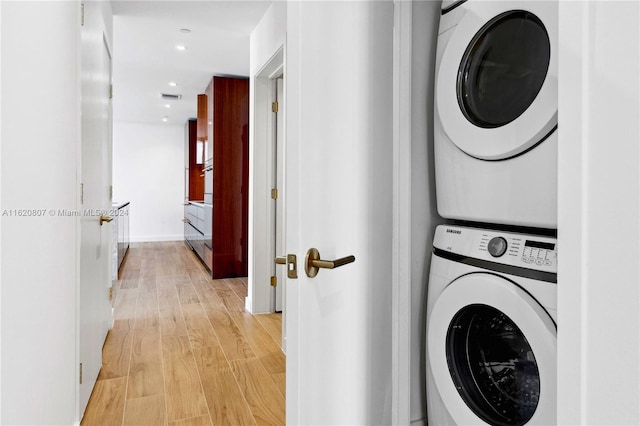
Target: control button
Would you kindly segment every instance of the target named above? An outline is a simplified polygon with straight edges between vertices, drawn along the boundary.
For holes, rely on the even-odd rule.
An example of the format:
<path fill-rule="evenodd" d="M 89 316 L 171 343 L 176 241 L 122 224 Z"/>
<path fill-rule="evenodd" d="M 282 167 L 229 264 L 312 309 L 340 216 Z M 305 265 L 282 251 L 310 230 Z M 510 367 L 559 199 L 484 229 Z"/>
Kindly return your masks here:
<path fill-rule="evenodd" d="M 544 264 L 544 261 L 541 259 L 536 259 L 536 265 L 539 265 L 540 266 Z"/>
<path fill-rule="evenodd" d="M 545 260 L 544 265 L 549 266 L 553 265 L 552 264 L 552 262 L 548 260 Z"/>
<path fill-rule="evenodd" d="M 488 250 L 490 254 L 494 257 L 500 257 L 506 252 L 507 248 L 507 242 L 504 238 L 500 237 L 494 237 L 489 241 L 488 246 Z"/>

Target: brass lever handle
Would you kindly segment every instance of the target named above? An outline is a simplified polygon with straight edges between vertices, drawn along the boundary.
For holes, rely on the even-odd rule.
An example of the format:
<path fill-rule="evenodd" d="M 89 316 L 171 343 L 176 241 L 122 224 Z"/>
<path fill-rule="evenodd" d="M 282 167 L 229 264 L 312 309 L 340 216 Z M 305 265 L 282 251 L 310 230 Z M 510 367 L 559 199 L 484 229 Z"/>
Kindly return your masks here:
<path fill-rule="evenodd" d="M 308 277 L 312 278 L 316 276 L 320 268 L 329 269 L 333 269 L 351 263 L 355 262 L 355 256 L 352 255 L 334 260 L 321 260 L 318 249 L 312 248 L 308 250 L 305 261 L 305 271 Z"/>
<path fill-rule="evenodd" d="M 274 262 L 279 265 L 286 265 L 287 269 L 287 277 L 291 279 L 298 279 L 297 272 L 297 256 L 293 254 L 288 254 L 285 256 L 277 256 L 274 258 Z"/>
<path fill-rule="evenodd" d="M 114 219 L 109 216 L 101 215 L 99 220 L 100 224 L 100 226 L 102 226 L 104 222 L 110 222 Z"/>

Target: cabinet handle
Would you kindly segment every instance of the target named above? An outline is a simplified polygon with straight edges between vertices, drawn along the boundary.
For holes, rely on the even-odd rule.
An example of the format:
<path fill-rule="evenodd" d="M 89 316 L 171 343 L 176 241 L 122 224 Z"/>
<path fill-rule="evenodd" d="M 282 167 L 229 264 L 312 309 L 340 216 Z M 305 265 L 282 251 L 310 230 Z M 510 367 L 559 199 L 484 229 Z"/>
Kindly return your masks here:
<path fill-rule="evenodd" d="M 182 221 L 185 223 L 191 224 L 191 221 L 188 219 L 184 218 Z"/>

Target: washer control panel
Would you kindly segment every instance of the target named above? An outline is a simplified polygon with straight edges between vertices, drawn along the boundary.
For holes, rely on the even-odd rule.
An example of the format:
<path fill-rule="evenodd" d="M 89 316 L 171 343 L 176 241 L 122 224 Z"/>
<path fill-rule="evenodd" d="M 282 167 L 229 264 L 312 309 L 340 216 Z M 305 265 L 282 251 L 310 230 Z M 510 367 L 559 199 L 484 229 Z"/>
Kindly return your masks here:
<path fill-rule="evenodd" d="M 510 232 L 488 230 L 447 225 L 441 225 L 435 229 L 434 247 L 459 255 L 519 267 L 549 272 L 557 273 L 557 240 L 552 237 L 521 234 Z"/>

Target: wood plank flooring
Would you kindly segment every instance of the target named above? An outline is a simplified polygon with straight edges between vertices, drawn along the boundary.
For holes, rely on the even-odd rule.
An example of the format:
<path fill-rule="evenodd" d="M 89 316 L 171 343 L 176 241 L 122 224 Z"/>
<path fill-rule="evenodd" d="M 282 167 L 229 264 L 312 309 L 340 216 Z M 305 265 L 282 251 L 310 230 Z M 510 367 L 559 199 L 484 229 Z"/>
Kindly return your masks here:
<path fill-rule="evenodd" d="M 86 426 L 95 425 L 285 425 L 285 357 L 280 348 L 282 323 L 280 314 L 252 315 L 244 311 L 244 299 L 247 294 L 247 278 L 213 280 L 184 242 L 132 243 L 122 268 L 115 292 L 114 325 L 107 337 L 103 350 L 103 364 L 81 424 Z"/>

